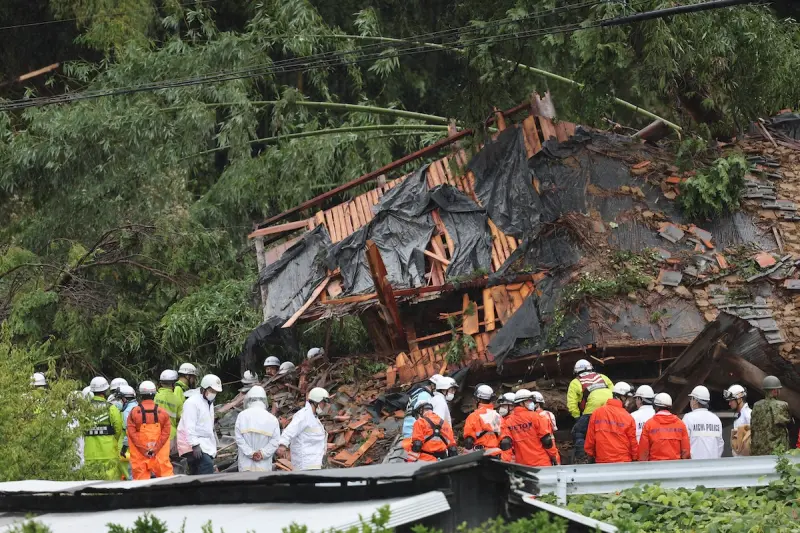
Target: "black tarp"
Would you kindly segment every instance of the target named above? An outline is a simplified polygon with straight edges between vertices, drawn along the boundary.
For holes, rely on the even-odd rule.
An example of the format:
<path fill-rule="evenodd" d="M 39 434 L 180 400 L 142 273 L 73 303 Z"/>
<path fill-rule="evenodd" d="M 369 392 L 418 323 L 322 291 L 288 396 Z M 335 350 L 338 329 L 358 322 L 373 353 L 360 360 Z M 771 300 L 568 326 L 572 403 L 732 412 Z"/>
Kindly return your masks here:
<path fill-rule="evenodd" d="M 771 118 L 766 122 L 770 127 L 796 140 L 800 140 L 800 113 L 784 113 Z"/>
<path fill-rule="evenodd" d="M 247 370 L 259 373 L 263 370 L 263 362 L 268 355 L 277 355 L 283 360 L 298 360 L 300 353 L 300 347 L 293 328 L 281 328 L 285 320 L 278 317 L 272 317 L 251 332 L 245 342 L 244 348 L 240 358 L 240 376 Z"/>
<path fill-rule="evenodd" d="M 582 255 L 579 247 L 574 242 L 568 229 L 563 227 L 554 227 L 535 237 L 526 236 L 517 248 L 497 271 L 491 274 L 489 280 L 489 285 L 496 285 L 516 276 L 521 272 L 551 271 L 556 272 L 567 269 L 577 264 Z"/>

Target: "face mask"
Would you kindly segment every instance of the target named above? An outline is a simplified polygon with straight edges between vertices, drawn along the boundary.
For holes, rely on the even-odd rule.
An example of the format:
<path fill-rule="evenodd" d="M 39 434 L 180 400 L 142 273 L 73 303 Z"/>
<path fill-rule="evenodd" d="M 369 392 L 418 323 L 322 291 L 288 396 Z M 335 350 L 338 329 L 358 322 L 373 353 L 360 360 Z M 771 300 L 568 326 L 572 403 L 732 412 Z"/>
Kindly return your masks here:
<path fill-rule="evenodd" d="M 451 401 L 454 399 L 455 395 L 454 393 L 450 392 L 445 395 L 446 402 L 447 401 Z"/>
<path fill-rule="evenodd" d="M 506 417 L 509 411 L 508 407 L 500 407 L 498 408 L 498 412 L 501 416 Z"/>
<path fill-rule="evenodd" d="M 316 414 L 319 415 L 324 415 L 328 413 L 329 411 L 329 406 L 325 404 L 317 404 L 316 409 Z"/>
<path fill-rule="evenodd" d="M 119 409 L 117 410 L 123 410 L 124 406 L 124 403 L 120 400 L 115 400 L 111 403 Z"/>
<path fill-rule="evenodd" d="M 534 411 L 536 410 L 536 406 L 535 402 L 530 401 L 532 402 L 527 402 L 525 406 L 530 411 Z"/>
<path fill-rule="evenodd" d="M 207 401 L 212 402 L 213 402 L 217 395 L 217 393 L 213 391 L 210 391 L 206 393 L 205 397 Z"/>

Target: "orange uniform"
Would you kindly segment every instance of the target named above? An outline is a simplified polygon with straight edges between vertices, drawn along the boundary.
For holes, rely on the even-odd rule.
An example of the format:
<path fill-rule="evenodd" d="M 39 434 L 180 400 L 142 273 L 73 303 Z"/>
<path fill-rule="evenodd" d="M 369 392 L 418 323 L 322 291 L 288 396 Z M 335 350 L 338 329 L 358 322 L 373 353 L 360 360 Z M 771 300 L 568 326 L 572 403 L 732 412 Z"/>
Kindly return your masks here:
<path fill-rule="evenodd" d="M 552 435 L 550 431 L 550 422 L 542 417 L 538 413 L 529 410 L 523 406 L 517 406 L 505 420 L 507 429 L 512 439 L 515 461 L 519 464 L 531 466 L 550 466 L 559 463 L 559 455 Z M 545 446 L 549 443 L 549 447 Z"/>
<path fill-rule="evenodd" d="M 430 410 L 426 410 L 424 414 L 417 419 L 413 425 L 411 441 L 411 451 L 419 454 L 418 460 L 433 461 L 457 454 L 456 440 L 451 425 Z"/>
<path fill-rule="evenodd" d="M 591 415 L 584 447 L 586 454 L 594 458 L 597 463 L 631 462 L 638 459 L 638 445 L 636 437 L 636 424 L 633 418 L 627 411 L 619 399 L 611 399 L 604 405 L 596 409 Z"/>
<path fill-rule="evenodd" d="M 691 455 L 688 431 L 682 420 L 668 411 L 663 410 L 658 412 L 649 420 L 644 425 L 639 443 L 639 461 L 647 461 L 690 459 Z"/>
<path fill-rule="evenodd" d="M 152 399 L 145 399 L 136 407 L 131 412 L 128 418 L 127 431 L 130 453 L 130 460 L 133 479 L 138 480 L 151 478 L 151 471 L 157 477 L 173 476 L 173 468 L 169 458 L 169 445 L 171 426 L 171 420 L 167 411 L 159 408 Z"/>
<path fill-rule="evenodd" d="M 489 455 L 496 456 L 501 454 L 500 443 L 501 439 L 509 437 L 508 441 L 510 442 L 510 437 L 505 430 L 504 420 L 500 414 L 495 411 L 492 404 L 485 403 L 481 403 L 476 410 L 471 413 L 467 418 L 465 422 L 464 429 L 465 448 L 479 450 L 486 449 Z"/>

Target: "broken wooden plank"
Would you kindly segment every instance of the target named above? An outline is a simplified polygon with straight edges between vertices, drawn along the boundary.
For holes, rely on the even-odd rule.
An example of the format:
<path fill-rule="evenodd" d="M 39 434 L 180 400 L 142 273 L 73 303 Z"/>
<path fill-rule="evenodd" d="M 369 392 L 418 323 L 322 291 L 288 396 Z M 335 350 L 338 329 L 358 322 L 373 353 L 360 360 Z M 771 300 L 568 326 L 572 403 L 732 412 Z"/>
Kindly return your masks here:
<path fill-rule="evenodd" d="M 484 289 L 483 292 L 484 316 L 484 320 L 486 323 L 485 331 L 491 331 L 495 329 L 495 319 L 496 321 L 494 302 L 492 298 L 492 294 L 490 289 Z"/>
<path fill-rule="evenodd" d="M 424 249 L 423 254 L 437 261 L 446 266 L 450 264 L 450 261 L 449 261 L 443 257 L 433 252 Z"/>
<path fill-rule="evenodd" d="M 513 313 L 521 307 L 523 303 L 523 299 L 521 295 L 519 290 L 507 291 L 512 300 L 513 308 Z"/>
<path fill-rule="evenodd" d="M 473 335 L 479 331 L 479 318 L 476 304 L 470 300 L 468 294 L 463 294 L 463 303 L 462 310 L 463 314 L 462 321 L 464 334 Z"/>
<path fill-rule="evenodd" d="M 555 127 L 550 119 L 542 116 L 538 117 L 540 127 L 543 137 L 545 141 L 549 140 L 553 138 L 557 139 L 557 133 Z"/>
<path fill-rule="evenodd" d="M 374 430 L 370 435 L 370 437 L 359 447 L 357 451 L 351 454 L 348 453 L 348 457 L 343 461 L 343 466 L 348 467 L 352 467 L 379 439 L 383 437 L 383 432 L 380 430 Z M 334 459 L 337 460 L 338 454 Z"/>
<path fill-rule="evenodd" d="M 309 221 L 314 219 L 305 219 L 300 221 L 292 222 L 274 226 L 258 229 L 249 234 L 247 238 L 251 239 L 257 237 L 261 237 L 269 235 L 274 235 L 291 231 L 293 231 L 307 227 Z"/>
<path fill-rule="evenodd" d="M 317 298 L 320 294 L 327 286 L 331 279 L 331 276 L 327 276 L 314 290 L 311 295 L 301 308 L 292 315 L 292 317 L 283 324 L 282 328 L 287 328 L 291 327 Z"/>
<path fill-rule="evenodd" d="M 530 145 L 531 149 L 530 157 L 537 153 L 541 150 L 541 143 L 536 125 L 534 116 L 528 116 L 522 123 L 523 130 L 526 139 Z"/>
<path fill-rule="evenodd" d="M 447 254 L 445 250 L 444 244 L 443 244 L 441 235 L 433 235 L 431 239 L 431 245 L 435 253 L 442 257 L 447 257 Z"/>
<path fill-rule="evenodd" d="M 504 326 L 513 314 L 512 303 L 506 289 L 502 286 L 495 286 L 490 289 L 497 315 Z"/>
<path fill-rule="evenodd" d="M 379 300 L 383 306 L 387 309 L 391 328 L 394 334 L 397 345 L 401 346 L 406 343 L 406 339 L 404 330 L 396 300 L 390 283 L 387 278 L 387 272 L 379 250 L 376 244 L 369 239 L 366 244 L 367 248 L 366 252 L 367 256 L 367 260 Z"/>
<path fill-rule="evenodd" d="M 327 229 L 332 242 L 334 243 L 338 241 L 338 236 L 336 228 L 331 210 L 325 210 L 323 213 L 325 218 L 326 224 Z"/>

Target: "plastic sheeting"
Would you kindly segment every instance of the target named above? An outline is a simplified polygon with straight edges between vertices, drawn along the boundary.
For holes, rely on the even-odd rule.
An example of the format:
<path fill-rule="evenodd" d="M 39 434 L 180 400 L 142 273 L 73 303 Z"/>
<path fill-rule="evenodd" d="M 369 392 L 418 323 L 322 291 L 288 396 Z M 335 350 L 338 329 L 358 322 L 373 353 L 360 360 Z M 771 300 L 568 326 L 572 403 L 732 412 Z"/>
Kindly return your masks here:
<path fill-rule="evenodd" d="M 786 135 L 796 140 L 800 140 L 800 114 L 796 113 L 784 113 L 771 118 L 767 122 L 768 125 Z"/>
<path fill-rule="evenodd" d="M 572 240 L 567 229 L 562 227 L 556 227 L 551 230 L 544 232 L 538 236 L 526 236 L 523 241 L 498 270 L 490 275 L 489 282 L 491 286 L 501 283 L 505 280 L 517 276 L 520 271 L 546 271 L 557 272 L 573 266 L 578 263 L 582 255 L 580 249 Z"/>

